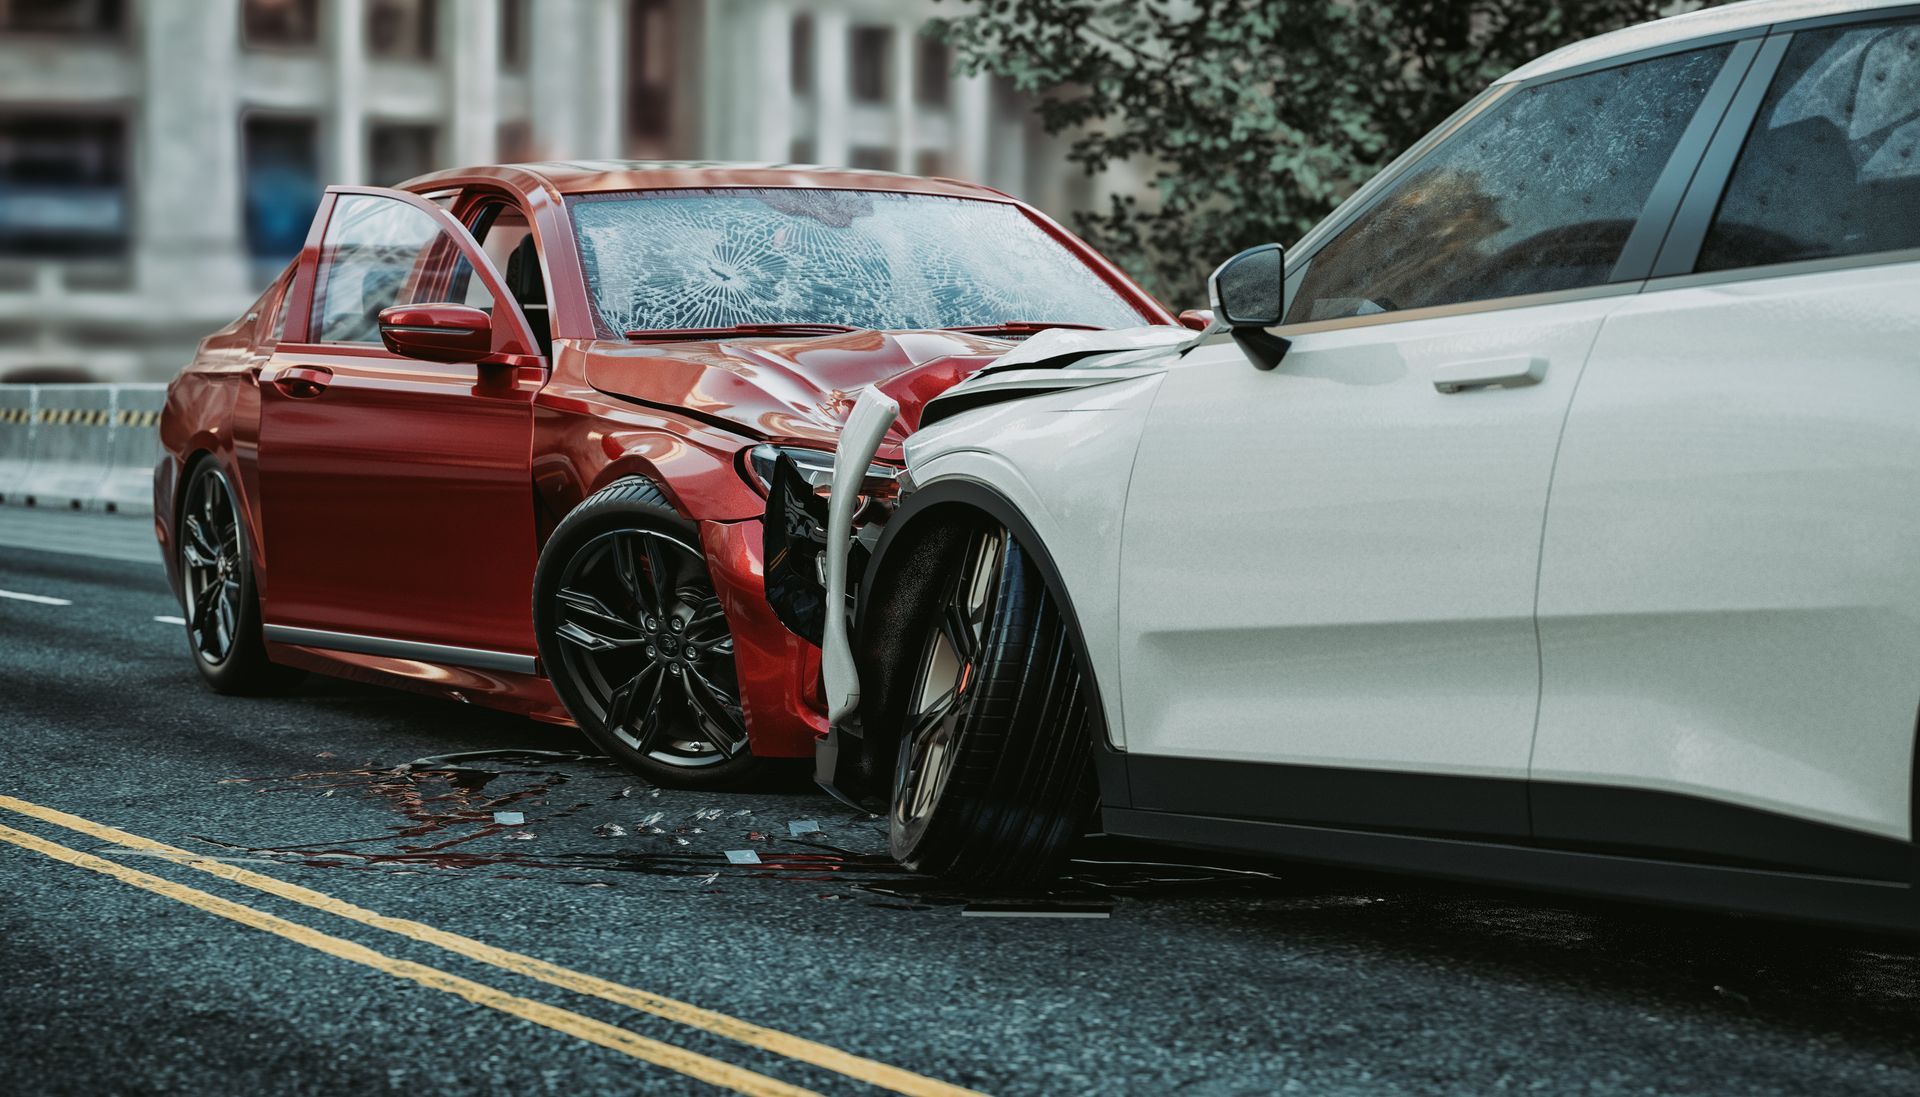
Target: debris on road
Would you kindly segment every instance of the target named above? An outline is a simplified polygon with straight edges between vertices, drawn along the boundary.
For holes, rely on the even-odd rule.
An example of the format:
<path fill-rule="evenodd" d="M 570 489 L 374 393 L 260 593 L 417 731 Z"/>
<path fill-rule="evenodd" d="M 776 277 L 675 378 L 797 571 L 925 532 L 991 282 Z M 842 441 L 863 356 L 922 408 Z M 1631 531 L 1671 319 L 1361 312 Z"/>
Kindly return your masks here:
<path fill-rule="evenodd" d="M 788 828 L 790 836 L 798 836 L 809 833 L 818 833 L 822 830 L 816 820 L 798 820 L 789 822 Z"/>
<path fill-rule="evenodd" d="M 523 825 L 525 821 L 524 813 L 513 811 L 497 811 L 492 814 L 495 825 L 510 826 L 516 826 Z"/>
<path fill-rule="evenodd" d="M 729 850 L 724 852 L 730 864 L 762 864 L 758 851 L 749 850 Z"/>
<path fill-rule="evenodd" d="M 621 837 L 627 834 L 626 829 L 617 823 L 603 823 L 594 828 L 593 833 L 601 837 Z"/>

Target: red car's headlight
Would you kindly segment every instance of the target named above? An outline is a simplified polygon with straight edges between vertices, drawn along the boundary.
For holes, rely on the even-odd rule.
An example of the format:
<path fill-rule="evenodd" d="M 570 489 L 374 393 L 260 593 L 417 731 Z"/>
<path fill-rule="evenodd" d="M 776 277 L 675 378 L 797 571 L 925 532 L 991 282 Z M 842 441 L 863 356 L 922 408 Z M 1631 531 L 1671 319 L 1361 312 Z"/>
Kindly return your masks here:
<path fill-rule="evenodd" d="M 769 491 L 776 461 L 783 455 L 791 460 L 804 479 L 823 497 L 829 493 L 834 471 L 835 454 L 823 450 L 762 444 L 749 449 L 742 467 L 750 482 L 764 495 Z M 870 465 L 862 479 L 860 494 L 867 499 L 889 499 L 898 493 L 897 478 L 900 470 L 892 466 L 876 463 Z"/>

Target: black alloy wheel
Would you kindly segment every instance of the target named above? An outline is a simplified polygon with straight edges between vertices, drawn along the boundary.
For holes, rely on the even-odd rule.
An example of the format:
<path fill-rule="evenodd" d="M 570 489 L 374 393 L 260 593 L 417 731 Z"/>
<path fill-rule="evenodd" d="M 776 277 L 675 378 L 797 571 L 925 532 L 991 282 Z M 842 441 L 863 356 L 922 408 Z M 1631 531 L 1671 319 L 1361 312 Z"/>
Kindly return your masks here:
<path fill-rule="evenodd" d="M 566 707 L 597 745 L 633 770 L 662 784 L 728 788 L 756 771 L 742 707 L 730 629 L 701 551 L 696 529 L 665 507 L 656 489 L 644 480 L 619 481 L 580 505 L 559 525 L 543 553 L 535 585 L 535 612 L 543 663 Z"/>
<path fill-rule="evenodd" d="M 258 602 L 242 512 L 229 479 L 216 460 L 207 455 L 189 467 L 175 530 L 186 633 L 196 667 L 217 692 L 234 694 L 269 694 L 284 691 L 303 676 L 297 669 L 273 664 L 266 656 Z"/>
<path fill-rule="evenodd" d="M 650 528 L 608 531 L 589 542 L 570 562 L 555 597 L 561 608 L 557 636 L 565 643 L 567 671 L 584 686 L 596 717 L 631 749 L 670 766 L 705 767 L 736 757 L 748 748 L 733 666 L 733 644 L 722 609 L 698 553 L 678 540 Z"/>
<path fill-rule="evenodd" d="M 232 652 L 237 635 L 241 589 L 240 522 L 238 508 L 224 473 L 211 461 L 201 466 L 189 485 L 182 510 L 179 530 L 183 591 L 189 640 L 200 661 L 213 665 L 223 664 Z"/>

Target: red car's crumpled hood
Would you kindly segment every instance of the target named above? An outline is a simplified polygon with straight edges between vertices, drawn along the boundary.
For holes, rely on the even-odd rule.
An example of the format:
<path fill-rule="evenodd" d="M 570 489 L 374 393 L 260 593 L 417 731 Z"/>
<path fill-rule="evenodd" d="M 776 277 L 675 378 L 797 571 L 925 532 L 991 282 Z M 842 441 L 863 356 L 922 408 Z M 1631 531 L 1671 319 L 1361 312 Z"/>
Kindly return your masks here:
<path fill-rule="evenodd" d="M 752 435 L 775 441 L 813 442 L 831 448 L 862 387 L 874 383 L 900 404 L 900 415 L 882 450 L 894 452 L 907 433 L 916 428 L 924 404 L 1010 350 L 1014 343 L 957 332 L 927 331 L 890 332 L 859 331 L 814 337 L 745 337 L 693 342 L 598 343 L 587 351 L 586 378 L 595 389 L 666 409 L 685 409 L 703 419 L 728 421 Z"/>

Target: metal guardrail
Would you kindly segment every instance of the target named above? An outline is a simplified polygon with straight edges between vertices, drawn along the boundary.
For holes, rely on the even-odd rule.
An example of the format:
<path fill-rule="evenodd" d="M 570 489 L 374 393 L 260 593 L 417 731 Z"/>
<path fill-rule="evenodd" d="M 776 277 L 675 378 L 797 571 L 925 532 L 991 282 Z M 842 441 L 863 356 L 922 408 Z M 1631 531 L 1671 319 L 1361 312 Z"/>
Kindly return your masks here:
<path fill-rule="evenodd" d="M 0 503 L 62 509 L 148 514 L 152 509 L 152 472 L 161 455 L 157 426 L 166 395 L 164 384 L 0 385 Z"/>

